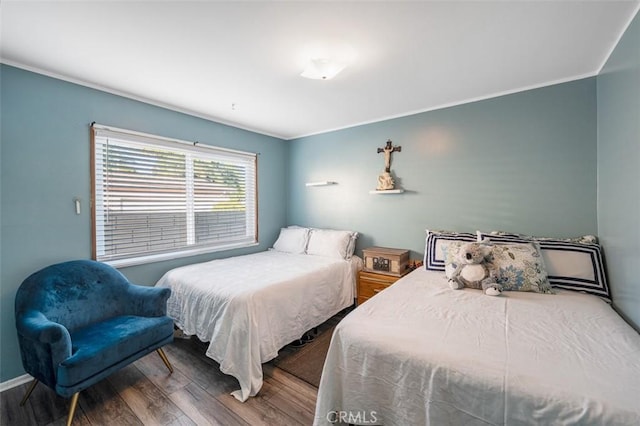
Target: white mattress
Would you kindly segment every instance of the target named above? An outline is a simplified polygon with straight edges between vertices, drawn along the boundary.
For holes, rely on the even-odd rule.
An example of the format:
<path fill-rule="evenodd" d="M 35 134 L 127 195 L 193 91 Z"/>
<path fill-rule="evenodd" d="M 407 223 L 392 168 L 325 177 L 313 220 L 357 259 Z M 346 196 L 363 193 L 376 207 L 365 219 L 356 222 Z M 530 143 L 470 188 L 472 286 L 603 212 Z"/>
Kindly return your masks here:
<path fill-rule="evenodd" d="M 167 272 L 155 285 L 172 288 L 172 293 L 167 304 L 167 313 L 186 335 L 195 335 L 204 342 L 210 342 L 206 355 L 220 363 L 221 371 L 237 378 L 241 389 L 232 394 L 241 401 L 256 395 L 262 386 L 262 364 L 276 357 L 279 349 L 302 336 L 306 331 L 322 323 L 341 310 L 353 304 L 355 293 L 355 273 L 361 266 L 361 259 L 354 257 L 349 261 L 317 256 L 268 251 L 255 254 L 235 257 L 180 267 Z"/>
<path fill-rule="evenodd" d="M 597 297 L 576 292 L 562 291 L 555 295 L 514 292 L 506 292 L 500 297 L 485 296 L 478 290 L 450 290 L 443 273 L 420 269 L 411 273 L 352 312 L 338 325 L 333 335 L 319 388 L 314 425 L 336 424 L 339 419 L 355 424 L 401 425 L 520 425 L 561 424 L 640 425 L 640 336 L 606 303 Z"/>

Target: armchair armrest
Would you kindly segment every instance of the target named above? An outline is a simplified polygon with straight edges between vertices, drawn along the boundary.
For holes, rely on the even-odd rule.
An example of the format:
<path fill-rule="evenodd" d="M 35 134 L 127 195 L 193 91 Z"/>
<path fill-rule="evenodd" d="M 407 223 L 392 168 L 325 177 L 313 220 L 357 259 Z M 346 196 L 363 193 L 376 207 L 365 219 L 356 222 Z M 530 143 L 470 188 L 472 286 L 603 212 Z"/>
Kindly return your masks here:
<path fill-rule="evenodd" d="M 71 341 L 69 332 L 64 326 L 48 319 L 45 315 L 37 311 L 31 310 L 25 312 L 17 317 L 16 322 L 17 331 L 21 336 L 34 341 L 45 344 L 68 343 L 69 348 L 71 348 Z"/>
<path fill-rule="evenodd" d="M 72 352 L 71 338 L 68 330 L 62 325 L 48 319 L 43 313 L 33 310 L 29 310 L 19 313 L 16 317 L 16 324 L 23 363 L 26 371 L 39 380 L 51 386 L 55 386 L 55 380 L 58 365 L 71 356 Z"/>
<path fill-rule="evenodd" d="M 167 309 L 167 301 L 171 293 L 171 289 L 167 288 L 143 286 L 131 284 L 127 289 L 127 299 L 131 302 L 132 312 L 140 316 L 147 316 L 154 317 L 166 315 Z"/>

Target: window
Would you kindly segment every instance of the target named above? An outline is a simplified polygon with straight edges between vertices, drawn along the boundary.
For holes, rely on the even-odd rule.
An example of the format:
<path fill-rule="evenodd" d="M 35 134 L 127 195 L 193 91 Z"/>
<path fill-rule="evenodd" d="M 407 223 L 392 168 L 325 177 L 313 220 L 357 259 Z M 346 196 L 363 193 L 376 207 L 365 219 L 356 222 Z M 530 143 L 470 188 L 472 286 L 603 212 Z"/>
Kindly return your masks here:
<path fill-rule="evenodd" d="M 118 266 L 123 266 L 257 244 L 256 154 L 235 151 L 101 126 L 94 124 L 92 128 L 92 147 L 93 231 L 94 237 L 93 258 Z"/>

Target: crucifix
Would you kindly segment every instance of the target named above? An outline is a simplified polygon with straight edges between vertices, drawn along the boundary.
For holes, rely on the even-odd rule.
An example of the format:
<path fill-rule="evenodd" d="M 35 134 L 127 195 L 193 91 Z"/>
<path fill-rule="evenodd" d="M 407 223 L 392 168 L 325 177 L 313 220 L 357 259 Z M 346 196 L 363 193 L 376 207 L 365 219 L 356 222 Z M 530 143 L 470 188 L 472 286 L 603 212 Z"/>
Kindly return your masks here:
<path fill-rule="evenodd" d="M 391 156 L 393 152 L 401 152 L 401 146 L 393 146 L 391 140 L 389 139 L 386 144 L 383 148 L 377 148 L 377 153 L 384 153 L 385 169 L 378 178 L 378 184 L 376 190 L 381 191 L 390 190 L 394 189 L 395 184 L 390 172 Z"/>
<path fill-rule="evenodd" d="M 377 153 L 384 152 L 385 169 L 384 171 L 388 173 L 390 172 L 391 154 L 393 152 L 401 152 L 401 146 L 392 146 L 392 141 L 389 139 L 386 144 L 383 148 L 377 148 Z"/>

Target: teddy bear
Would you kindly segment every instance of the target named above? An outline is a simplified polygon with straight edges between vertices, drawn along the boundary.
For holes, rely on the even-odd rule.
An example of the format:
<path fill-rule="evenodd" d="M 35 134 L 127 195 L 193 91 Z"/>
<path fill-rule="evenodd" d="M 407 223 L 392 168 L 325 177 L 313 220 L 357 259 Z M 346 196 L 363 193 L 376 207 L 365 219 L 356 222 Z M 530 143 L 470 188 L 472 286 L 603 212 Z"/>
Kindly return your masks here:
<path fill-rule="evenodd" d="M 483 244 L 479 243 L 469 243 L 460 247 L 457 261 L 451 265 L 455 268 L 451 274 L 449 281 L 450 287 L 455 290 L 464 288 L 465 287 L 477 289 L 482 289 L 486 295 L 495 296 L 500 295 L 502 291 L 502 286 L 496 280 L 487 258 L 490 256 L 490 248 Z"/>

